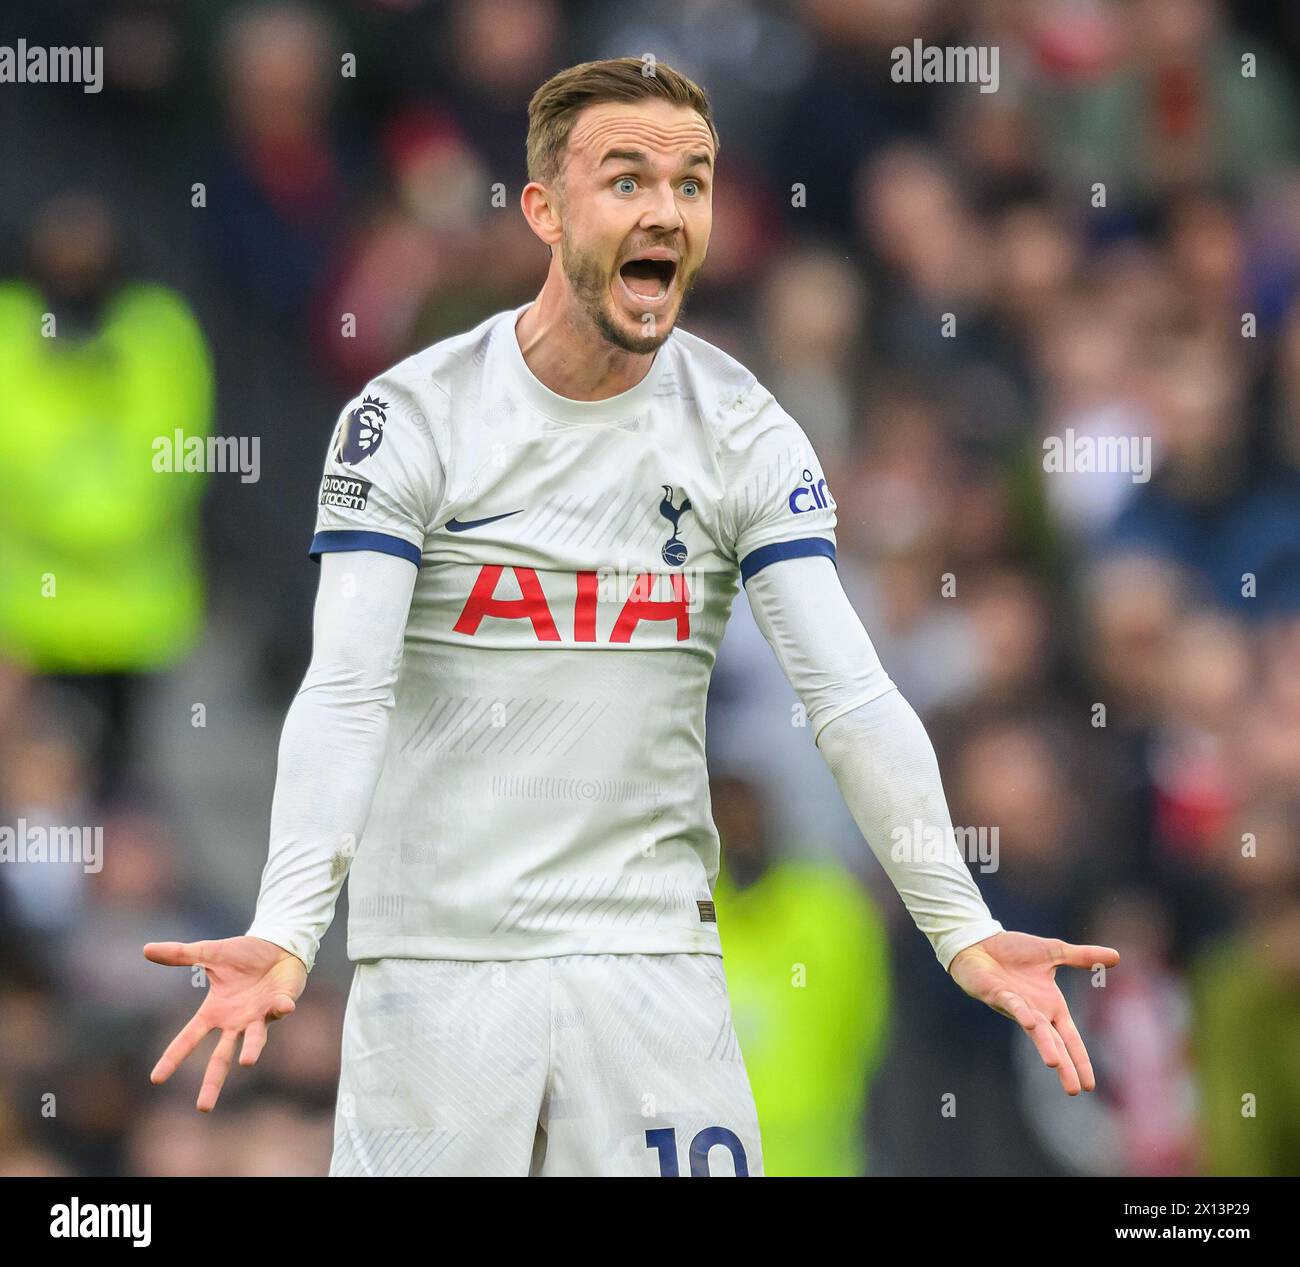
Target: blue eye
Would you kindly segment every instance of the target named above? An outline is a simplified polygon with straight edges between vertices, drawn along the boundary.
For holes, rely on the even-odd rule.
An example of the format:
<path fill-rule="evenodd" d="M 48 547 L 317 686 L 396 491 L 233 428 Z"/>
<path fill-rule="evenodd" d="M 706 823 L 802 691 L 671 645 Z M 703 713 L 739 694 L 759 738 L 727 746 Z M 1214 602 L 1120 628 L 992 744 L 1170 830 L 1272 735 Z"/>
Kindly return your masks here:
<path fill-rule="evenodd" d="M 693 198 L 698 196 L 700 186 L 695 180 L 690 180 L 683 183 L 683 191 L 687 193 L 687 186 L 692 187 L 696 191 L 693 193 L 688 192 L 688 196 Z"/>
<path fill-rule="evenodd" d="M 630 193 L 635 191 L 636 181 L 631 177 L 621 177 L 616 182 L 616 187 L 624 185 L 629 185 L 634 188 L 623 191 Z"/>

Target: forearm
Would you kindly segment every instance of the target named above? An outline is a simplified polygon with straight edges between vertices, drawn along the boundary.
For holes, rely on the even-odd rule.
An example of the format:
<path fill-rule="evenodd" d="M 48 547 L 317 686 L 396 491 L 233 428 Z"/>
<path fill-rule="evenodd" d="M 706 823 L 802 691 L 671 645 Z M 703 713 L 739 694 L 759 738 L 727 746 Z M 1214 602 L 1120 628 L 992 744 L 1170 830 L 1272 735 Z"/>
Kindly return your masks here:
<path fill-rule="evenodd" d="M 310 970 L 365 827 L 383 762 L 415 569 L 405 560 L 363 552 L 324 555 L 315 615 L 312 663 L 286 717 L 281 737 L 270 825 L 270 844 L 255 915 L 248 934 L 276 943 L 300 957 Z"/>
<path fill-rule="evenodd" d="M 1004 930 L 990 913 L 958 849 L 933 747 L 918 715 L 897 689 L 892 690 L 832 720 L 821 729 L 817 743 L 861 832 L 894 885 L 919 930 L 927 937 L 945 972 L 959 950 Z"/>
<path fill-rule="evenodd" d="M 884 671 L 870 639 L 844 593 L 832 563 L 825 558 L 797 558 L 773 564 L 750 579 L 746 587 L 757 622 L 805 708 L 810 728 L 852 816 L 945 970 L 959 950 L 1003 930 L 989 912 L 957 848 L 933 747 L 919 718 Z"/>
<path fill-rule="evenodd" d="M 320 941 L 332 921 L 337 899 L 368 816 L 387 738 L 389 705 L 339 683 L 312 682 L 311 672 L 287 712 L 278 751 L 277 775 L 270 820 L 269 847 L 254 919 L 248 933 L 275 943 L 297 955 L 311 969 Z"/>

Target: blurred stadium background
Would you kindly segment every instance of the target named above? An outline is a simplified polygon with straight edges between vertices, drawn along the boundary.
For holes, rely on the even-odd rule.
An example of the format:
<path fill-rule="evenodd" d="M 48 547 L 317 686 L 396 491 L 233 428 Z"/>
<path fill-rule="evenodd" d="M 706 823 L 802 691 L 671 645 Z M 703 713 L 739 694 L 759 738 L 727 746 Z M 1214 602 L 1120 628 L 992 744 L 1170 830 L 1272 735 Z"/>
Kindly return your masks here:
<path fill-rule="evenodd" d="M 341 912 L 302 1002 L 254 1072 L 236 1070 L 213 1117 L 194 1113 L 199 1065 L 155 1090 L 147 1071 L 200 998 L 187 975 L 146 964 L 143 942 L 233 935 L 247 928 L 262 866 L 280 722 L 308 660 L 315 570 L 305 558 L 326 442 L 340 407 L 376 370 L 537 292 L 547 260 L 518 211 L 528 96 L 555 69 L 590 58 L 650 52 L 700 81 L 712 97 L 723 142 L 710 259 L 681 324 L 740 357 L 811 434 L 839 501 L 841 574 L 895 681 L 922 714 L 938 749 L 956 823 L 998 828 L 1001 865 L 976 879 L 1006 927 L 1119 946 L 1125 961 L 1101 990 L 1076 973 L 1069 995 L 1099 1070 L 1099 1094 L 1068 1101 L 1016 1030 L 948 982 L 860 840 L 741 596 L 716 674 L 709 719 L 716 816 L 728 862 L 717 898 L 733 1002 L 775 1174 L 1300 1174 L 1300 170 L 1297 166 L 1300 7 L 1258 0 L 681 0 L 357 0 L 293 5 L 157 0 L 8 0 L 0 44 L 103 45 L 104 87 L 0 84 L 0 824 L 102 824 L 105 865 L 0 864 L 0 1174 L 323 1175 L 328 1163 L 341 1017 L 349 976 Z M 892 83 L 889 49 L 913 41 L 999 47 L 1000 88 Z M 154 474 L 150 443 L 179 429 L 260 440 L 260 476 Z M 1043 437 L 1151 436 L 1155 477 L 1044 472 Z"/>

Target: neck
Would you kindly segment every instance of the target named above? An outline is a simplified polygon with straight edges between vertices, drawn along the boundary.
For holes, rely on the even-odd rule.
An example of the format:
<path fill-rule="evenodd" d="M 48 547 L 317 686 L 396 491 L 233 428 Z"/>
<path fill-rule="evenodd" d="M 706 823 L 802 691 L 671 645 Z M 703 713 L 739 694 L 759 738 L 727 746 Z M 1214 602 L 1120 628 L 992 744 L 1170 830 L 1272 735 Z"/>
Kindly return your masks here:
<path fill-rule="evenodd" d="M 634 354 L 608 344 L 587 314 L 575 306 L 567 289 L 562 292 L 553 271 L 536 300 L 520 317 L 514 330 L 524 359 L 532 374 L 554 393 L 578 401 L 596 401 L 616 396 L 636 386 L 648 372 L 656 354 Z"/>

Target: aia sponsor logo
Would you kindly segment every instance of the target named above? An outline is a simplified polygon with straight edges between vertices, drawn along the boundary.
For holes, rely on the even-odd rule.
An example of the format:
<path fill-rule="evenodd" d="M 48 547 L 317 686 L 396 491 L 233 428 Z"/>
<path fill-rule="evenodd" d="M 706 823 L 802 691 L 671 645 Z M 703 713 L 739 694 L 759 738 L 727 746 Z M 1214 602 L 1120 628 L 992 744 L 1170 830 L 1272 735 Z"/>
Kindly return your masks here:
<path fill-rule="evenodd" d="M 637 573 L 625 593 L 610 597 L 609 577 L 595 571 L 545 574 L 552 593 L 548 595 L 535 568 L 494 564 L 481 566 L 453 630 L 470 638 L 482 635 L 486 618 L 517 622 L 517 628 L 537 642 L 571 642 L 575 644 L 631 643 L 643 621 L 669 633 L 671 641 L 685 642 L 691 634 L 692 595 L 685 573 Z M 512 573 L 513 584 L 502 579 L 505 572 Z"/>

